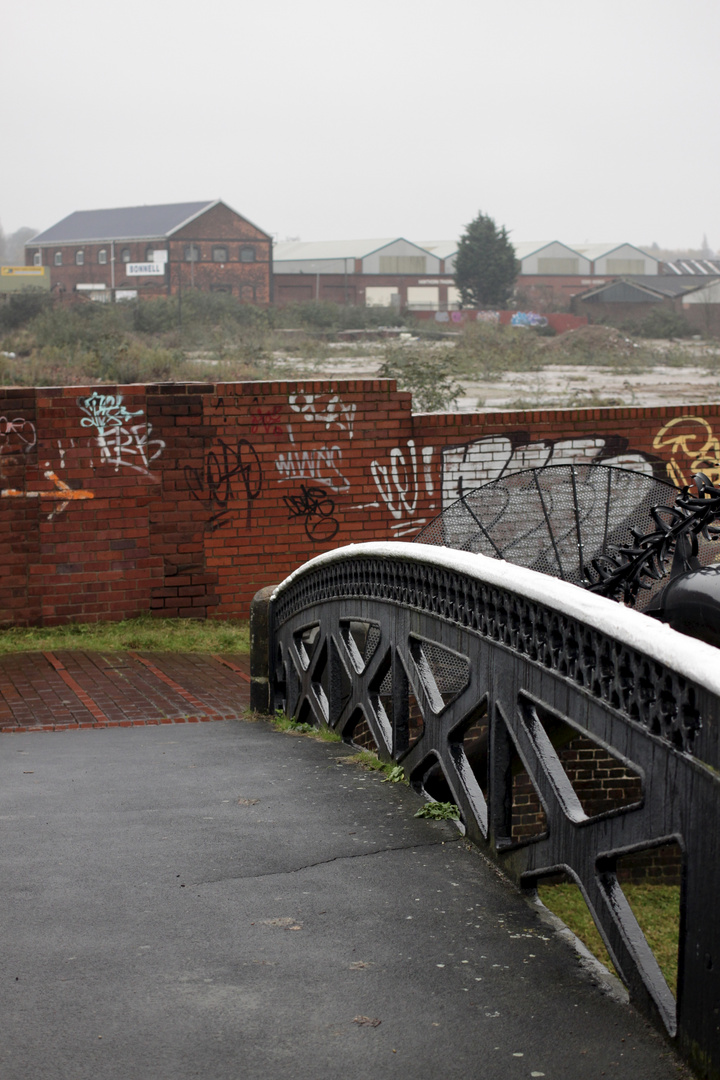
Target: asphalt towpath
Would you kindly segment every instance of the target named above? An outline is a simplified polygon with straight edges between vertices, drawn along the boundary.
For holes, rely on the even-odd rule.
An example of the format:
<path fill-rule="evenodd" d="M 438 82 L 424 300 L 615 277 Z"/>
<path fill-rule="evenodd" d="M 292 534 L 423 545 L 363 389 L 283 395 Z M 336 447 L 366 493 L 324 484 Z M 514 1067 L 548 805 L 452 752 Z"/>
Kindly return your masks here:
<path fill-rule="evenodd" d="M 204 687 L 199 660 L 152 658 L 150 662 L 200 703 L 182 718 L 149 697 L 150 722 L 139 715 L 128 722 L 112 719 L 111 673 L 98 676 L 74 653 L 60 660 L 78 688 L 94 702 L 108 722 L 19 724 L 0 740 L 0 942 L 0 1077 L 4 1080 L 359 1080 L 394 1078 L 405 1080 L 597 1080 L 664 1080 L 687 1075 L 667 1043 L 628 1006 L 609 995 L 542 913 L 528 904 L 448 823 L 414 819 L 420 798 L 403 784 L 385 783 L 350 761 L 351 747 L 277 732 L 266 722 L 241 719 L 246 678 L 220 661 L 208 662 Z M 44 665 L 34 660 L 46 683 L 38 709 L 77 695 L 48 660 Z M 15 658 L 13 687 L 33 666 Z M 188 721 L 211 708 L 214 722 Z M 170 693 L 181 695 L 142 665 Z"/>

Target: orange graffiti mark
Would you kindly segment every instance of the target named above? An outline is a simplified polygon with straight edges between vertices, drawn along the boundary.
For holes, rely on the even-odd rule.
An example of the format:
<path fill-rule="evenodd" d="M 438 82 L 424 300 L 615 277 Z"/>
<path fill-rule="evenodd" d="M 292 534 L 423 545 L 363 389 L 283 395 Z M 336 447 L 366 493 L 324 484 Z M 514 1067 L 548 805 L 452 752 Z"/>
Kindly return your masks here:
<path fill-rule="evenodd" d="M 84 489 L 74 490 L 57 476 L 52 470 L 44 471 L 44 477 L 54 483 L 56 490 L 44 491 L 24 491 L 8 488 L 0 491 L 0 496 L 10 498 L 32 498 L 61 500 L 61 505 L 49 515 L 49 520 L 66 509 L 70 501 L 91 499 L 95 497 L 94 492 Z"/>
<path fill-rule="evenodd" d="M 720 442 L 707 420 L 698 416 L 687 415 L 674 418 L 656 433 L 653 443 L 654 449 L 670 448 L 671 459 L 667 466 L 668 479 L 679 487 L 689 485 L 697 472 L 704 472 L 714 484 L 720 483 Z"/>

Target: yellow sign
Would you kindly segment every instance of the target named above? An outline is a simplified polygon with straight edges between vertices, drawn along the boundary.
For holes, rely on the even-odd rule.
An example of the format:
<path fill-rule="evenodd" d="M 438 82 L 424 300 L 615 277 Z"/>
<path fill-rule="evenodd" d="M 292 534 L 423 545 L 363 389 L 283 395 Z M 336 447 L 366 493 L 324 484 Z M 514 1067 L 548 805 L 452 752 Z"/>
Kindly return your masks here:
<path fill-rule="evenodd" d="M 3 276 L 43 276 L 45 271 L 45 267 L 39 266 L 1 266 L 0 273 Z"/>

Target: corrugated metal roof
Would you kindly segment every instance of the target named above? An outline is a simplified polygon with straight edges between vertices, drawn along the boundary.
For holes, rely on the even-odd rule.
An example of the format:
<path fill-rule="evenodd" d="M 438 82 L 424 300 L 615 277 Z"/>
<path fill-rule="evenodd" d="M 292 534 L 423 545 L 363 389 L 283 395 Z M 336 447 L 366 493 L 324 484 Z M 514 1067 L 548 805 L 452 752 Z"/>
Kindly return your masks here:
<path fill-rule="evenodd" d="M 87 242 L 109 240 L 142 240 L 166 237 L 204 211 L 217 204 L 219 200 L 155 205 L 75 212 L 31 239 L 26 246 L 55 243 Z"/>
<path fill-rule="evenodd" d="M 624 278 L 602 284 L 578 295 L 578 299 L 588 299 L 594 296 L 603 295 L 606 299 L 611 295 L 621 301 L 631 294 L 627 290 L 634 290 L 636 295 L 645 294 L 654 294 L 658 297 L 676 297 L 699 288 L 698 278 L 689 275 L 677 276 L 647 275 L 633 275 L 632 277 Z"/>
<path fill-rule="evenodd" d="M 294 260 L 353 259 L 360 259 L 397 241 L 400 237 L 376 239 L 305 242 L 301 241 L 290 241 L 275 244 L 273 250 L 273 261 Z"/>
<path fill-rule="evenodd" d="M 458 249 L 459 240 L 440 240 L 428 241 L 418 240 L 412 242 L 429 253 L 440 259 L 444 259 L 456 253 Z"/>
<path fill-rule="evenodd" d="M 627 242 L 616 242 L 612 243 L 585 243 L 569 245 L 576 251 L 580 253 L 592 261 L 602 258 L 604 256 L 609 255 L 621 248 L 628 247 L 646 257 L 658 262 L 656 258 L 634 245 Z"/>
<path fill-rule="evenodd" d="M 661 263 L 661 273 L 669 275 L 700 276 L 720 276 L 720 259 L 691 259 L 687 258 Z"/>

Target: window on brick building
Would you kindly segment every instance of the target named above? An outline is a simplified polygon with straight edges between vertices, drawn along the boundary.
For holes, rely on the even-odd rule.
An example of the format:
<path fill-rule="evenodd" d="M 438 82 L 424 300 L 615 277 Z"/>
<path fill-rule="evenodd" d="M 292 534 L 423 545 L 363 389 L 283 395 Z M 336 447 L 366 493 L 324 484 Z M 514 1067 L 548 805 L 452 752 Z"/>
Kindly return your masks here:
<path fill-rule="evenodd" d="M 54 266 L 62 266 L 62 251 L 56 251 L 54 254 Z"/>
<path fill-rule="evenodd" d="M 75 253 L 75 264 L 79 266 L 83 266 L 85 261 L 85 256 L 84 249 L 78 249 Z"/>
<path fill-rule="evenodd" d="M 147 246 L 145 252 L 145 262 L 154 262 L 154 250 L 155 250 L 154 246 Z"/>
<path fill-rule="evenodd" d="M 106 265 L 108 260 L 107 255 L 107 249 L 101 249 L 98 253 L 98 263 L 101 265 Z"/>
<path fill-rule="evenodd" d="M 215 245 L 212 250 L 212 261 L 218 263 L 226 263 L 228 260 L 228 250 L 226 246 Z"/>
<path fill-rule="evenodd" d="M 184 250 L 184 261 L 189 262 L 199 262 L 201 258 L 200 249 L 196 244 L 188 244 Z"/>
<path fill-rule="evenodd" d="M 121 250 L 121 261 L 124 263 L 129 263 L 131 259 L 131 253 L 129 248 L 126 247 Z"/>
<path fill-rule="evenodd" d="M 34 252 L 33 259 L 33 265 L 38 266 L 42 266 L 42 259 L 41 252 Z"/>
<path fill-rule="evenodd" d="M 244 246 L 240 248 L 240 262 L 245 263 L 251 263 L 256 261 L 256 255 L 255 248 L 251 246 Z"/>

